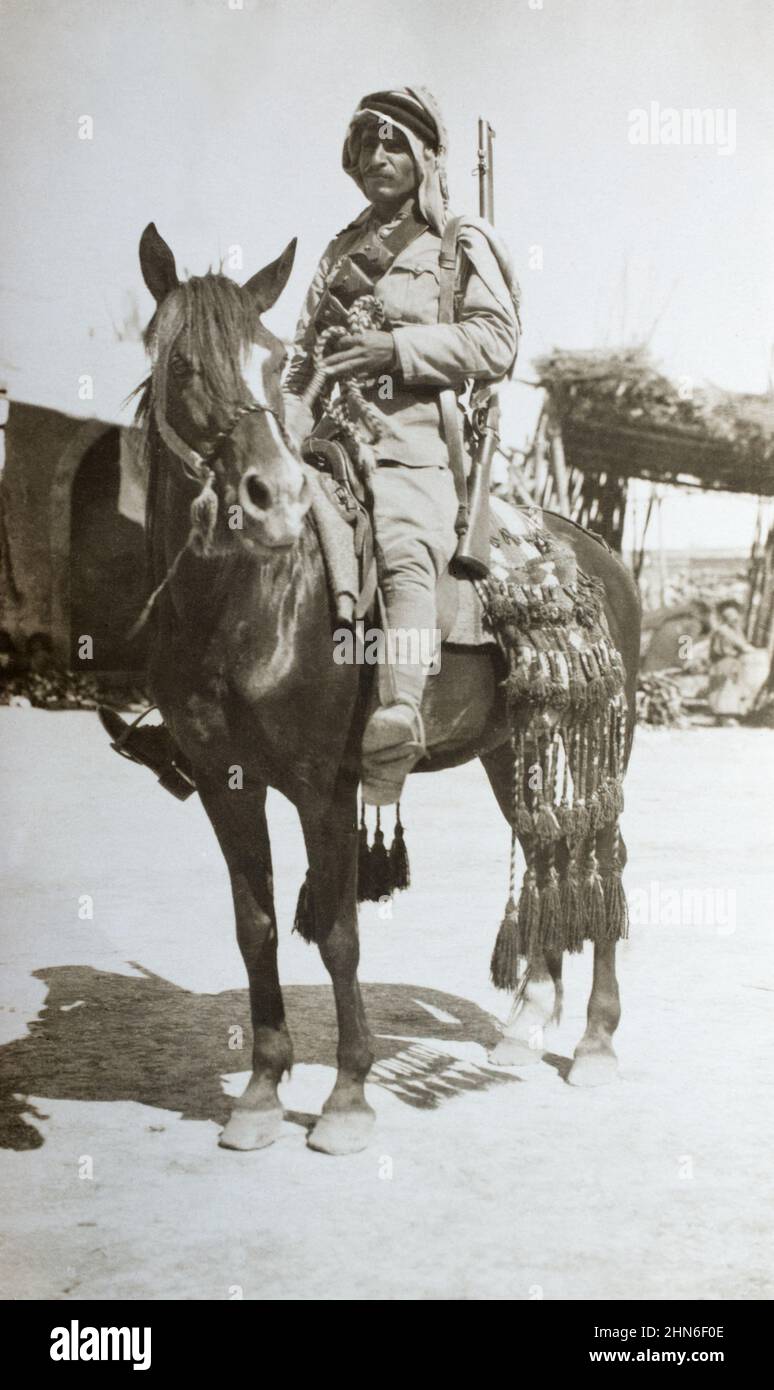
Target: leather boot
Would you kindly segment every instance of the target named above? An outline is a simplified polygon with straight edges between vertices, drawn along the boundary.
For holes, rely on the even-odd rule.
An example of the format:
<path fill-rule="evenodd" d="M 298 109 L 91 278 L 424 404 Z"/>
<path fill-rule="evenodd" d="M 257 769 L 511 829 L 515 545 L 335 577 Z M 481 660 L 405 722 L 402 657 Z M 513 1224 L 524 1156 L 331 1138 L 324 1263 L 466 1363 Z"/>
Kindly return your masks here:
<path fill-rule="evenodd" d="M 112 748 L 122 756 L 134 762 L 147 767 L 156 774 L 161 785 L 179 800 L 185 800 L 195 792 L 196 788 L 192 770 L 186 758 L 177 747 L 165 726 L 132 724 L 125 720 L 111 707 L 99 706 L 97 712 L 103 726 L 110 737 Z"/>
<path fill-rule="evenodd" d="M 400 701 L 388 706 L 379 706 L 370 717 L 364 732 L 362 751 L 362 797 L 365 804 L 379 806 L 391 805 L 399 801 L 405 779 L 414 766 L 426 753 L 423 723 L 419 709 L 412 704 Z"/>
<path fill-rule="evenodd" d="M 418 643 L 423 629 L 434 632 L 435 612 L 434 596 L 409 591 L 395 590 L 384 596 L 383 626 L 388 642 L 388 663 L 379 673 L 380 704 L 370 715 L 364 731 L 362 747 L 362 797 L 365 804 L 380 806 L 394 804 L 399 800 L 405 779 L 417 762 L 426 755 L 424 726 L 420 712 L 427 671 L 419 651 L 412 660 L 390 660 L 390 634 L 400 630 L 416 633 Z"/>

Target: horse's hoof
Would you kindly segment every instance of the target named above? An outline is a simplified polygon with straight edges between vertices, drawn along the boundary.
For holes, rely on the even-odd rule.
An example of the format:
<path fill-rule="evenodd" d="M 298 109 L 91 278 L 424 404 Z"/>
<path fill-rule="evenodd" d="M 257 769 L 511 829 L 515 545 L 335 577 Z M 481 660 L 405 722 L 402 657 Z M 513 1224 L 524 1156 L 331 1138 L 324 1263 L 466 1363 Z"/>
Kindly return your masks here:
<path fill-rule="evenodd" d="M 309 1147 L 317 1151 L 338 1156 L 358 1152 L 367 1146 L 371 1137 L 375 1120 L 374 1112 L 369 1109 L 360 1109 L 353 1111 L 334 1111 L 322 1114 L 312 1130 L 307 1140 Z"/>
<path fill-rule="evenodd" d="M 489 1063 L 498 1066 L 511 1066 L 522 1067 L 533 1065 L 541 1060 L 544 1054 L 542 1049 L 530 1047 L 525 1040 L 502 1036 L 489 1053 L 488 1058 Z"/>
<path fill-rule="evenodd" d="M 587 1053 L 576 1056 L 567 1077 L 568 1084 L 580 1087 L 594 1087 L 608 1084 L 616 1079 L 618 1074 L 618 1060 L 614 1053 L 610 1052 L 603 1053 Z"/>
<path fill-rule="evenodd" d="M 234 1109 L 219 1138 L 220 1147 L 243 1151 L 259 1149 L 270 1145 L 278 1138 L 283 1121 L 283 1111 L 279 1108 L 260 1110 L 252 1110 L 246 1109 Z"/>

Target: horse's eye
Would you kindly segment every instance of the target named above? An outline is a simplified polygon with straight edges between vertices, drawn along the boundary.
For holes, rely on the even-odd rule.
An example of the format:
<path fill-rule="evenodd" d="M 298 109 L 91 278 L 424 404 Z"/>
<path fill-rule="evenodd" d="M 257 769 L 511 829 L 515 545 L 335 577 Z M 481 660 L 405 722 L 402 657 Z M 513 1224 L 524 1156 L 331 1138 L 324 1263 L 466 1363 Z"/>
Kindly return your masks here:
<path fill-rule="evenodd" d="M 193 370 L 191 364 L 178 354 L 175 354 L 170 361 L 170 370 L 175 377 L 179 379 L 185 379 L 191 376 Z"/>

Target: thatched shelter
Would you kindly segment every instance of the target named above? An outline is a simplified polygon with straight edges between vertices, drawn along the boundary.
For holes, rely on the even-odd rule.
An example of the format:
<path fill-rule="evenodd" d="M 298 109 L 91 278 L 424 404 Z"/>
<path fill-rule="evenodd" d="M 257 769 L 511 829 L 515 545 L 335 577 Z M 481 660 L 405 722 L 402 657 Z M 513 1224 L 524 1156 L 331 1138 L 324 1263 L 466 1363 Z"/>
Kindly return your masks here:
<path fill-rule="evenodd" d="M 774 497 L 774 396 L 739 394 L 708 386 L 698 387 L 685 380 L 674 382 L 659 371 L 644 347 L 617 350 L 555 351 L 535 361 L 537 381 L 546 390 L 546 401 L 529 458 L 531 492 L 538 503 L 559 508 L 583 524 L 602 532 L 614 546 L 621 548 L 628 479 L 643 478 L 653 482 Z"/>

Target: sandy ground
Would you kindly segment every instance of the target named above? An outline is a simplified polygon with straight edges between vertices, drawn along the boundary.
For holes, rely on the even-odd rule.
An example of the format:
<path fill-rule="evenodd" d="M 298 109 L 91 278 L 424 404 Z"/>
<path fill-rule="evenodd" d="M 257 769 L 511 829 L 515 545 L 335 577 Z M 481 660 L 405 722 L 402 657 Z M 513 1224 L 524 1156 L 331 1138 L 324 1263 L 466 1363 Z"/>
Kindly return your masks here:
<path fill-rule="evenodd" d="M 274 1148 L 244 1155 L 216 1147 L 228 1095 L 242 1086 L 248 1054 L 229 1047 L 247 1022 L 245 979 L 234 939 L 226 872 L 198 800 L 181 805 L 157 789 L 150 775 L 114 758 L 92 714 L 3 709 L 0 714 L 4 880 L 0 1189 L 5 1209 L 1 1293 L 16 1298 L 303 1299 L 760 1298 L 771 1297 L 771 1128 L 774 961 L 770 894 L 774 741 L 767 730 L 640 731 L 629 780 L 624 828 L 631 855 L 627 883 L 636 916 L 630 941 L 618 949 L 624 1015 L 618 1035 L 621 1079 L 606 1089 L 580 1092 L 562 1080 L 584 1023 L 590 956 L 568 961 L 566 1012 L 542 1062 L 521 1072 L 489 1068 L 486 1055 L 508 1003 L 487 984 L 488 958 L 503 902 L 508 838 L 480 767 L 414 778 L 405 805 L 415 887 L 397 900 L 391 922 L 363 910 L 361 975 L 379 1057 L 368 1092 L 379 1118 L 372 1147 L 345 1159 L 315 1154 L 305 1146 L 305 1117 L 318 1111 L 332 1083 L 335 1037 L 329 986 L 317 953 L 289 932 L 304 864 L 295 812 L 277 795 L 270 802 L 284 984 L 298 1063 L 283 1093 L 288 1119 Z"/>

